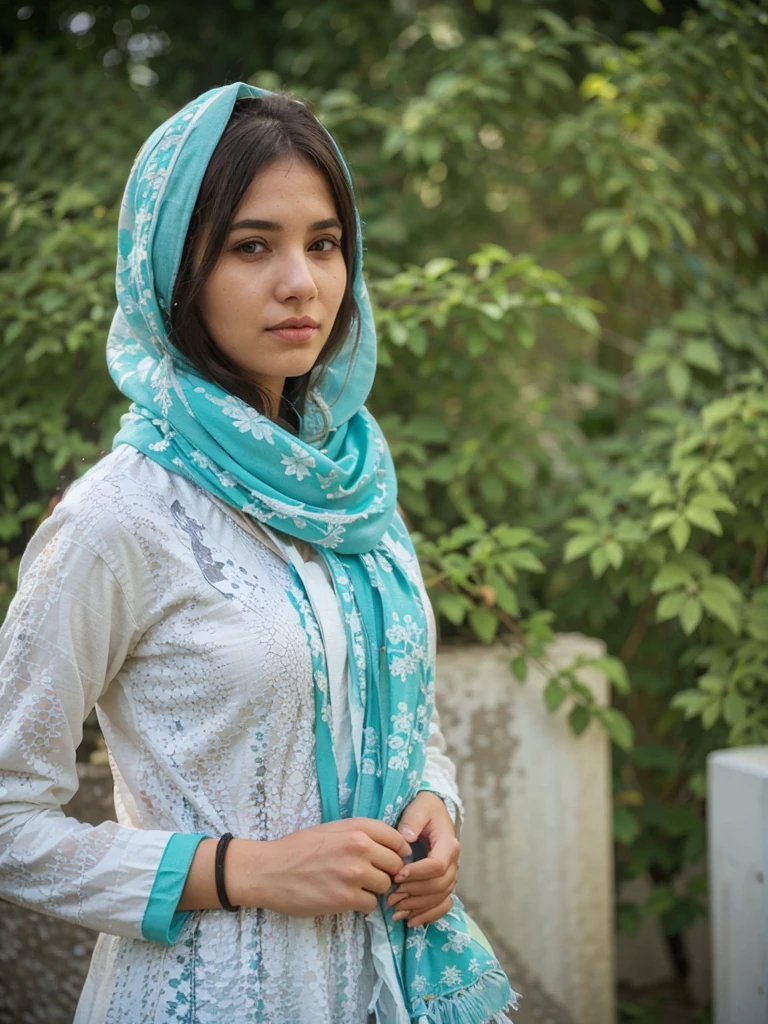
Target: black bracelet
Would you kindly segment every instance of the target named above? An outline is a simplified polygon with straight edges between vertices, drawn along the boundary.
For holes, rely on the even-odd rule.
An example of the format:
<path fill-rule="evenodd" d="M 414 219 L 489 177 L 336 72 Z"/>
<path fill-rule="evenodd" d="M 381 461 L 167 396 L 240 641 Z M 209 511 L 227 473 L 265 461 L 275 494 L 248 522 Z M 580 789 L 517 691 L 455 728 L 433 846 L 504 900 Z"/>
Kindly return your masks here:
<path fill-rule="evenodd" d="M 240 907 L 232 905 L 227 896 L 224 877 L 224 864 L 226 851 L 229 843 L 233 838 L 232 833 L 225 833 L 220 838 L 218 842 L 215 857 L 215 882 L 218 899 L 223 909 L 233 912 L 239 911 Z"/>

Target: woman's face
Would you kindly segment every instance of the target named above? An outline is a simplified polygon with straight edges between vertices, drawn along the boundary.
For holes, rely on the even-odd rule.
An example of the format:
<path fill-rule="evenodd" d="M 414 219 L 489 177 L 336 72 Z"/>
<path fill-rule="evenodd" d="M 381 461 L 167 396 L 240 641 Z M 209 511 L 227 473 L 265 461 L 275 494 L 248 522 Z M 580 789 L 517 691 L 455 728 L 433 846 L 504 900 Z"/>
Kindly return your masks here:
<path fill-rule="evenodd" d="M 206 327 L 218 347 L 232 359 L 249 379 L 265 388 L 273 397 L 271 414 L 276 414 L 286 378 L 306 374 L 314 365 L 332 329 L 346 286 L 346 266 L 340 245 L 342 228 L 330 189 L 322 173 L 302 158 L 286 158 L 270 165 L 255 177 L 232 217 L 229 234 L 218 262 L 203 286 L 198 307 Z"/>

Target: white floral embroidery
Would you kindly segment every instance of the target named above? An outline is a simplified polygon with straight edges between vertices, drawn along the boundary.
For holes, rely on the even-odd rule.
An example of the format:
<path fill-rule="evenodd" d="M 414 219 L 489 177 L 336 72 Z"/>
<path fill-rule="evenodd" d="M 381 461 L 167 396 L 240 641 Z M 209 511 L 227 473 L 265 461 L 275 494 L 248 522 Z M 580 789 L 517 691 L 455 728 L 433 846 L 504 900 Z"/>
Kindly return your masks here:
<path fill-rule="evenodd" d="M 376 729 L 372 727 L 366 727 L 363 731 L 363 748 L 361 756 L 361 773 L 365 775 L 381 775 L 381 770 L 379 766 L 379 754 L 378 737 Z"/>
<path fill-rule="evenodd" d="M 442 951 L 451 951 L 461 954 L 471 943 L 471 937 L 466 933 L 458 931 L 453 931 L 448 940 L 442 947 Z"/>
<path fill-rule="evenodd" d="M 425 643 L 425 630 L 409 615 L 403 616 L 402 621 L 400 615 L 396 612 L 392 612 L 393 625 L 387 629 L 386 636 L 393 648 L 399 648 L 396 656 L 392 657 L 389 664 L 390 674 L 406 683 L 409 676 L 420 671 L 426 665 L 428 657 L 427 647 Z"/>
<path fill-rule="evenodd" d="M 318 545 L 333 549 L 340 545 L 346 531 L 344 526 L 337 525 L 329 528 L 325 536 L 318 541 Z"/>
<path fill-rule="evenodd" d="M 269 444 L 274 445 L 273 429 L 268 418 L 235 396 L 227 395 L 223 400 L 211 394 L 204 388 L 197 388 L 196 391 L 204 394 L 207 400 L 219 406 L 223 414 L 233 420 L 233 426 L 241 433 L 250 433 L 254 439 L 265 441 Z"/>
<path fill-rule="evenodd" d="M 291 442 L 291 455 L 282 455 L 281 462 L 285 467 L 285 476 L 295 476 L 298 482 L 310 475 L 310 470 L 315 468 L 316 464 L 315 458 L 294 442 Z"/>
<path fill-rule="evenodd" d="M 414 950 L 414 957 L 418 962 L 426 949 L 432 946 L 427 937 L 427 928 L 420 926 L 410 930 L 406 943 L 406 948 Z"/>
<path fill-rule="evenodd" d="M 441 983 L 445 985 L 459 985 L 462 981 L 462 973 L 454 966 L 446 966 L 441 973 Z"/>

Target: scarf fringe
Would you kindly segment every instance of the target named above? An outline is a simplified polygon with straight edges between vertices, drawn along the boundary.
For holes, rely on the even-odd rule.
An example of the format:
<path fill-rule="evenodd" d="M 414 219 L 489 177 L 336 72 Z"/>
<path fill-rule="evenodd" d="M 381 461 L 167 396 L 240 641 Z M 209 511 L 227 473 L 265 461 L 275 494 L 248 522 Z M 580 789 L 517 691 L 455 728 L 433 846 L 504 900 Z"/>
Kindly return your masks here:
<path fill-rule="evenodd" d="M 413 1024 L 513 1024 L 506 1012 L 518 1010 L 521 996 L 510 988 L 508 980 L 503 971 L 497 967 L 485 973 L 467 988 L 444 996 L 439 996 L 424 1002 L 417 1012 Z M 495 1005 L 500 1007 L 488 1017 L 489 1008 Z"/>

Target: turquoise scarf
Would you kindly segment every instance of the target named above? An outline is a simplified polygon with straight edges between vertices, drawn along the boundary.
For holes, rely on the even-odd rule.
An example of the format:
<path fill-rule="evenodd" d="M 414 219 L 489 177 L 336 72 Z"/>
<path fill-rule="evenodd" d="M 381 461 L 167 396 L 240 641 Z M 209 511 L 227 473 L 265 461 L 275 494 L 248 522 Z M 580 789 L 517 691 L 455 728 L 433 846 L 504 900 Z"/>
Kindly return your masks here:
<path fill-rule="evenodd" d="M 108 364 L 114 382 L 132 402 L 113 444 L 127 444 L 261 522 L 318 547 L 331 572 L 347 626 L 352 690 L 363 714 L 364 738 L 360 770 L 354 766 L 341 791 L 352 795 L 342 805 L 330 726 L 330 693 L 320 633 L 298 574 L 294 574 L 291 598 L 306 630 L 314 664 L 317 767 L 324 822 L 358 814 L 394 825 L 420 788 L 435 690 L 417 564 L 405 526 L 396 511 L 396 477 L 387 444 L 375 420 L 364 407 L 375 373 L 375 329 L 362 274 L 362 236 L 358 217 L 354 290 L 360 316 L 360 344 L 350 336 L 310 393 L 299 436 L 293 435 L 230 394 L 184 368 L 167 337 L 168 307 L 187 229 L 204 172 L 238 98 L 265 95 L 263 90 L 237 83 L 206 92 L 153 132 L 137 157 L 125 191 L 119 222 L 117 277 L 118 306 L 108 341 Z M 508 1020 L 504 1011 L 516 998 L 499 964 L 455 898 L 451 912 L 432 925 L 407 929 L 380 900 L 402 995 L 412 1021 L 422 1024 L 471 1024 Z"/>

